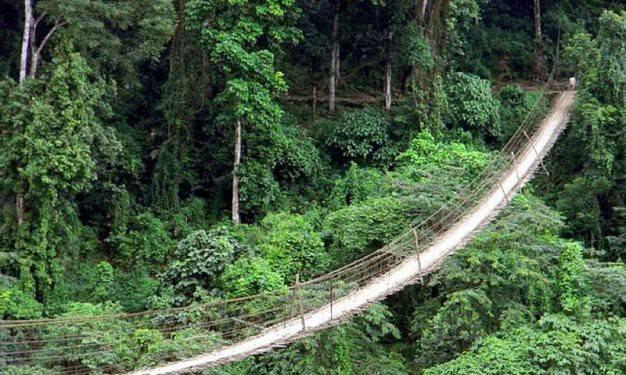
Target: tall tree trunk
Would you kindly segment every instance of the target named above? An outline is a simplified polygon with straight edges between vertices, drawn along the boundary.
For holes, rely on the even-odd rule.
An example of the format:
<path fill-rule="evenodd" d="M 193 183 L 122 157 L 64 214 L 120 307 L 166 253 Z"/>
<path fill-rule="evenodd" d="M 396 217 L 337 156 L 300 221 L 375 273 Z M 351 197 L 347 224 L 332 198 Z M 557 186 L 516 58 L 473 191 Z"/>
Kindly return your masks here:
<path fill-rule="evenodd" d="M 32 79 L 35 78 L 37 67 L 38 65 L 40 49 L 38 49 L 36 45 L 37 31 L 37 27 L 40 19 L 35 20 L 33 15 L 33 21 L 30 26 L 30 38 L 29 42 L 30 54 L 30 63 L 28 71 L 28 77 Z"/>
<path fill-rule="evenodd" d="M 384 94 L 385 100 L 385 104 L 384 108 L 388 111 L 391 107 L 392 98 L 391 87 L 392 73 L 391 50 L 391 44 L 393 35 L 392 32 L 388 32 L 386 44 L 386 56 L 385 73 Z"/>
<path fill-rule="evenodd" d="M 19 78 L 19 82 L 22 83 L 25 79 L 27 74 L 28 56 L 29 45 L 30 45 L 31 32 L 33 21 L 33 7 L 32 0 L 24 0 L 24 14 L 25 12 L 24 21 L 23 36 L 22 41 L 20 63 Z"/>
<path fill-rule="evenodd" d="M 20 59 L 19 80 L 20 86 L 26 78 L 28 65 L 28 52 L 32 36 L 31 34 L 33 22 L 33 5 L 32 0 L 24 0 L 24 25 Z M 24 215 L 25 211 L 24 204 L 24 195 L 21 187 L 18 184 L 15 203 L 16 207 L 16 217 L 18 226 L 24 222 Z"/>
<path fill-rule="evenodd" d="M 313 85 L 312 94 L 312 105 L 313 119 L 317 118 L 316 117 L 317 105 L 317 89 L 316 85 Z"/>
<path fill-rule="evenodd" d="M 332 44 L 329 81 L 329 112 L 334 113 L 336 106 L 336 88 L 339 78 L 340 55 L 339 54 L 340 47 L 339 40 L 339 17 L 341 0 L 336 0 L 335 14 L 333 18 L 332 33 Z"/>
<path fill-rule="evenodd" d="M 542 78 L 543 74 L 543 69 L 542 65 L 543 55 L 542 29 L 541 22 L 541 9 L 540 0 L 533 0 L 533 10 L 534 16 L 535 34 L 534 38 L 535 46 L 535 50 L 534 73 L 538 79 Z"/>
<path fill-rule="evenodd" d="M 419 0 L 421 1 L 418 18 L 418 24 L 421 25 L 425 25 L 426 23 L 426 12 L 428 4 L 428 0 Z"/>
<path fill-rule="evenodd" d="M 18 188 L 18 191 L 16 195 L 16 210 L 17 222 L 18 226 L 24 223 L 24 215 L 25 211 L 24 204 L 24 195 L 22 191 L 22 189 Z"/>
<path fill-rule="evenodd" d="M 32 79 L 36 77 L 40 54 L 39 52 L 35 52 L 31 54 L 31 61 L 30 68 L 28 76 Z"/>
<path fill-rule="evenodd" d="M 235 133 L 234 163 L 233 172 L 232 195 L 232 220 L 235 225 L 240 224 L 239 201 L 239 179 L 238 175 L 241 157 L 241 121 L 237 120 L 236 124 Z"/>

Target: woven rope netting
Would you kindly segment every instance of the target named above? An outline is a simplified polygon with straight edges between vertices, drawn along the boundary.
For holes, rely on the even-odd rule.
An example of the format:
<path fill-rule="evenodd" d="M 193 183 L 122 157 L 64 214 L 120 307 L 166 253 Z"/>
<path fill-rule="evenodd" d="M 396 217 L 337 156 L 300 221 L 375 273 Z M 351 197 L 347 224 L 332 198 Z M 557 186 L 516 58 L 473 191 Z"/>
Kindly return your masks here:
<path fill-rule="evenodd" d="M 179 360 L 215 350 L 255 335 L 288 321 L 302 317 L 304 331 L 304 315 L 329 304 L 332 321 L 332 302 L 348 295 L 375 278 L 388 272 L 409 257 L 420 253 L 451 228 L 469 211 L 478 205 L 484 196 L 499 185 L 502 173 L 515 166 L 516 156 L 532 146 L 532 134 L 544 113 L 539 98 L 508 142 L 496 153 L 492 153 L 489 163 L 472 181 L 457 187 L 456 193 L 434 212 L 383 247 L 331 272 L 274 292 L 192 306 L 128 313 L 0 322 L 0 371 L 11 366 L 46 369 L 53 373 L 117 373 Z M 556 70 L 556 64 L 541 91 L 543 97 L 552 83 Z M 422 275 L 433 270 L 419 270 Z"/>

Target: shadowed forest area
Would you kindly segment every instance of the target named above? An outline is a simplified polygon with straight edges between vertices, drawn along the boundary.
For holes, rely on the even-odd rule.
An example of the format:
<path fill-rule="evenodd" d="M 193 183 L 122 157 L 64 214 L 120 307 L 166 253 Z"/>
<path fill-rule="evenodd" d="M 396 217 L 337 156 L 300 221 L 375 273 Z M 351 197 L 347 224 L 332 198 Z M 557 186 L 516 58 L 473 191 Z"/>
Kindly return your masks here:
<path fill-rule="evenodd" d="M 71 367 L 78 373 L 119 373 L 208 352 L 221 338 L 194 339 L 151 329 L 131 329 L 120 321 L 95 324 L 80 334 L 77 348 L 99 340 L 109 343 L 105 356 L 54 345 L 68 331 L 47 332 L 45 346 L 24 345 L 29 339 L 1 326 L 8 321 L 53 318 L 78 318 L 207 304 L 282 289 L 327 273 L 374 251 L 430 215 L 477 176 L 524 121 L 537 121 L 547 112 L 554 96 L 576 78 L 576 102 L 567 128 L 535 177 L 489 227 L 420 284 L 405 288 L 345 323 L 271 352 L 202 371 L 206 374 L 527 374 L 555 373 L 626 374 L 626 1 L 618 0 L 23 0 L 0 0 L 0 375 L 57 374 Z M 34 350 L 54 355 L 36 356 Z"/>

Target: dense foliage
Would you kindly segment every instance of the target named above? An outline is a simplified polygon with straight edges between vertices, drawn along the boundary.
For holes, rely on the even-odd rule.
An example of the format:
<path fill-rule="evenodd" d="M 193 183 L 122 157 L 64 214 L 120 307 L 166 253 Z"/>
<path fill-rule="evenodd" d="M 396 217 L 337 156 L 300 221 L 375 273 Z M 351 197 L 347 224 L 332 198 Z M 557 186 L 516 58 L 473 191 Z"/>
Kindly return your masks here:
<path fill-rule="evenodd" d="M 23 320 L 60 317 L 85 323 L 54 326 L 45 332 L 43 346 L 27 348 L 52 352 L 78 371 L 115 373 L 189 357 L 211 350 L 225 338 L 190 327 L 171 333 L 157 329 L 135 329 L 128 321 L 90 319 L 95 316 L 191 306 L 191 310 L 161 324 L 187 323 L 215 302 L 269 292 L 285 292 L 290 285 L 312 279 L 374 251 L 431 214 L 478 176 L 521 124 L 538 122 L 570 75 L 577 78 L 577 95 L 569 126 L 546 161 L 547 171 L 516 197 L 498 219 L 420 285 L 406 288 L 349 321 L 278 350 L 206 371 L 210 374 L 449 374 L 626 373 L 626 7 L 619 1 L 458 0 L 380 1 L 319 0 L 41 0 L 0 2 L 0 320 Z M 0 374 L 55 374 L 43 360 L 30 366 L 13 366 L 0 355 Z M 108 350 L 100 355 L 66 348 L 58 341 L 76 337 L 77 348 L 104 342 Z M 540 87 L 554 64 L 556 84 L 544 93 Z M 30 340 L 11 331 L 0 330 L 0 340 Z M 245 306 L 256 314 L 265 306 Z"/>

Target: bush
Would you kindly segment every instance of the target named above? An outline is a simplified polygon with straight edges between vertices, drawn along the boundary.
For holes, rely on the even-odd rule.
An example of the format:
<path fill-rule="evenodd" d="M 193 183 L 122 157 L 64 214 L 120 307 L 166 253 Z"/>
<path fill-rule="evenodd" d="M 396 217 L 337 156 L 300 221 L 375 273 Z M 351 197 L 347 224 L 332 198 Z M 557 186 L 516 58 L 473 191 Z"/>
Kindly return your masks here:
<path fill-rule="evenodd" d="M 539 93 L 525 91 L 518 85 L 506 85 L 498 92 L 498 99 L 500 103 L 500 110 L 501 128 L 500 137 L 501 141 L 508 140 L 527 117 L 529 121 L 536 121 L 548 110 L 548 100 Z"/>
<path fill-rule="evenodd" d="M 178 209 L 172 216 L 172 211 L 164 212 L 164 216 L 166 213 L 170 218 L 167 223 L 168 230 L 175 239 L 180 239 L 191 234 L 195 231 L 208 226 L 208 221 L 206 216 L 207 206 L 204 200 L 196 197 L 192 197 L 184 202 L 183 206 Z"/>
<path fill-rule="evenodd" d="M 135 269 L 128 273 L 116 272 L 114 284 L 110 296 L 110 300 L 117 301 L 123 306 L 124 311 L 131 312 L 143 311 L 149 308 L 149 299 L 156 294 L 159 285 L 158 281 L 150 276 L 147 271 Z"/>
<path fill-rule="evenodd" d="M 590 71 L 592 67 L 596 66 L 600 58 L 598 47 L 591 35 L 583 30 L 580 30 L 572 34 L 566 36 L 563 49 L 563 64 L 567 70 L 566 72 L 582 78 L 586 73 Z"/>
<path fill-rule="evenodd" d="M 260 245 L 260 250 L 263 257 L 268 261 L 272 268 L 282 274 L 285 280 L 289 283 L 293 281 L 296 273 L 300 273 L 301 279 L 308 279 L 323 272 L 329 263 L 329 259 L 324 249 L 324 245 L 319 233 L 315 232 L 312 226 L 304 220 L 303 216 L 282 213 L 269 215 L 260 223 L 266 233 Z"/>
<path fill-rule="evenodd" d="M 279 208 L 283 203 L 285 197 L 281 191 L 279 184 L 274 177 L 272 168 L 256 161 L 247 161 L 241 165 L 239 172 L 240 182 L 240 205 L 241 213 L 251 218 L 263 215 L 268 212 Z"/>
<path fill-rule="evenodd" d="M 108 299 L 111 292 L 111 288 L 114 280 L 114 270 L 112 266 L 108 262 L 104 261 L 97 264 L 95 268 L 95 274 L 93 280 L 92 287 L 91 296 L 93 300 L 99 302 L 103 302 Z"/>
<path fill-rule="evenodd" d="M 389 188 L 385 180 L 385 176 L 376 169 L 370 168 L 362 168 L 352 162 L 350 167 L 344 176 L 334 181 L 334 185 L 329 198 L 329 203 L 332 208 L 339 209 L 347 205 L 356 204 L 365 200 L 371 197 L 381 197 Z"/>
<path fill-rule="evenodd" d="M 355 259 L 360 255 L 385 245 L 391 238 L 410 227 L 401 201 L 394 197 L 386 197 L 367 200 L 361 204 L 355 205 L 330 213 L 325 220 L 324 229 L 332 244 L 332 249 L 337 255 L 333 257 L 338 264 Z"/>
<path fill-rule="evenodd" d="M 401 171 L 408 172 L 412 170 L 420 170 L 418 171 L 438 169 L 446 170 L 455 168 L 463 172 L 461 176 L 456 176 L 464 181 L 470 181 L 481 173 L 490 161 L 490 155 L 465 144 L 456 142 L 443 142 L 436 140 L 434 136 L 429 132 L 420 132 L 411 142 L 408 149 L 397 157 L 397 161 Z"/>
<path fill-rule="evenodd" d="M 276 138 L 276 146 L 278 150 L 274 169 L 274 173 L 279 180 L 288 184 L 298 181 L 314 178 L 321 166 L 319 151 L 310 139 L 297 124 L 293 123 L 283 127 L 282 131 Z"/>
<path fill-rule="evenodd" d="M 475 344 L 472 348 L 451 361 L 424 371 L 426 375 L 451 374 L 534 374 L 544 373 L 551 374 L 584 373 L 613 374 L 624 373 L 624 361 L 626 351 L 624 347 L 626 320 L 622 318 L 609 318 L 605 320 L 586 320 L 579 322 L 561 315 L 546 315 L 535 325 L 526 325 L 516 329 L 485 337 Z"/>
<path fill-rule="evenodd" d="M 425 71 L 427 71 L 433 68 L 435 63 L 428 41 L 424 38 L 423 33 L 416 23 L 411 22 L 403 28 L 399 39 L 398 46 L 395 56 L 394 61 L 398 61 L 401 66 L 416 68 Z"/>
<path fill-rule="evenodd" d="M 491 85 L 489 81 L 481 79 L 474 75 L 459 72 L 452 75 L 446 88 L 449 103 L 448 122 L 454 126 L 461 126 L 471 130 L 477 130 L 492 136 L 496 136 L 500 134 L 498 112 L 498 103 L 491 94 Z"/>
<path fill-rule="evenodd" d="M 4 320 L 21 319 L 34 319 L 42 317 L 42 305 L 31 296 L 25 293 L 16 287 L 14 287 L 7 289 L 0 289 L 0 319 Z"/>
<path fill-rule="evenodd" d="M 339 118 L 329 130 L 328 138 L 326 139 L 325 144 L 332 149 L 336 150 L 344 159 L 362 162 L 368 162 L 380 160 L 383 155 L 383 148 L 387 145 L 388 139 L 388 122 L 382 112 L 371 107 L 359 110 L 349 110 L 342 113 Z"/>
<path fill-rule="evenodd" d="M 202 230 L 194 232 L 178 243 L 175 252 L 175 259 L 161 277 L 166 285 L 171 285 L 176 293 L 193 300 L 196 293 L 202 290 L 211 291 L 218 286 L 217 280 L 226 267 L 233 262 L 235 256 L 241 252 L 241 246 L 230 234 L 226 227 L 218 227 L 208 232 Z"/>
<path fill-rule="evenodd" d="M 278 290 L 285 287 L 283 276 L 278 272 L 273 269 L 269 262 L 262 258 L 254 256 L 252 257 L 244 257 L 229 265 L 225 270 L 220 279 L 221 288 L 229 298 L 234 298 L 258 294 Z"/>
<path fill-rule="evenodd" d="M 173 246 L 173 242 L 163 222 L 149 212 L 145 212 L 136 216 L 131 219 L 126 232 L 113 238 L 113 242 L 117 244 L 118 256 L 119 261 L 125 265 L 130 267 L 137 266 L 155 265 L 163 263 L 169 254 Z"/>

